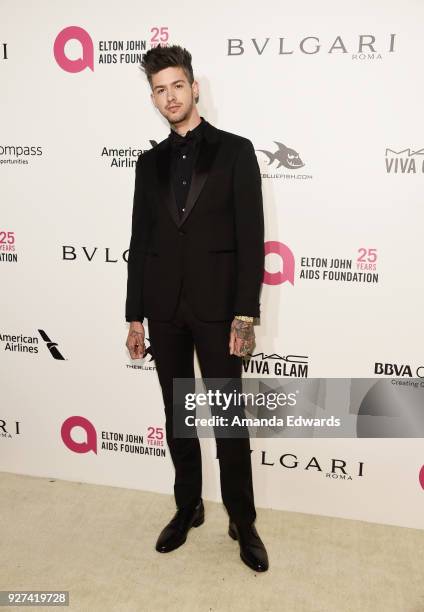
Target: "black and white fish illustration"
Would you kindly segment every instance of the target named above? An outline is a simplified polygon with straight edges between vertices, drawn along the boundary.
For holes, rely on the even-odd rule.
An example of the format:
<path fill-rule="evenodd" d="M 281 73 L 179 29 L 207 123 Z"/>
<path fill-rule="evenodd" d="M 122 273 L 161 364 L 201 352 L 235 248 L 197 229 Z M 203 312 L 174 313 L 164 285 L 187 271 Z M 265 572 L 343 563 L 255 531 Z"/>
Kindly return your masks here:
<path fill-rule="evenodd" d="M 276 159 L 278 162 L 277 168 L 283 166 L 289 169 L 297 169 L 302 167 L 305 165 L 301 159 L 298 153 L 294 149 L 287 147 L 282 143 L 276 141 L 272 141 L 279 147 L 275 153 L 265 150 L 257 149 L 263 153 L 269 158 L 268 165 L 271 165 Z"/>

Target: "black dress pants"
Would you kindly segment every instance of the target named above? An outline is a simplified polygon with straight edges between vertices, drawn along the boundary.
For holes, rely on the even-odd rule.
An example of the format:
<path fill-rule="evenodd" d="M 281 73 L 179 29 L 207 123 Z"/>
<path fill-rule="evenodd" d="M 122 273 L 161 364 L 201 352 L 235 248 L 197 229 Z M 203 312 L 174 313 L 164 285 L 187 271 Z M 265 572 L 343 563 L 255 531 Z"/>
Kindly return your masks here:
<path fill-rule="evenodd" d="M 229 352 L 229 340 L 232 320 L 206 322 L 198 319 L 190 307 L 182 286 L 177 307 L 173 317 L 170 321 L 160 321 L 149 318 L 148 322 L 150 343 L 156 366 L 163 397 L 166 421 L 166 438 L 175 470 L 174 492 L 177 508 L 194 507 L 201 497 L 202 485 L 202 472 L 201 451 L 198 437 L 186 438 L 173 437 L 173 378 L 190 378 L 194 380 L 194 347 L 198 357 L 202 378 L 224 378 L 241 379 L 242 367 L 242 358 Z M 221 493 L 223 502 L 231 519 L 238 523 L 249 524 L 256 519 L 252 479 L 252 473 L 249 438 L 247 433 L 247 437 L 216 437 L 217 458 L 219 462 Z"/>

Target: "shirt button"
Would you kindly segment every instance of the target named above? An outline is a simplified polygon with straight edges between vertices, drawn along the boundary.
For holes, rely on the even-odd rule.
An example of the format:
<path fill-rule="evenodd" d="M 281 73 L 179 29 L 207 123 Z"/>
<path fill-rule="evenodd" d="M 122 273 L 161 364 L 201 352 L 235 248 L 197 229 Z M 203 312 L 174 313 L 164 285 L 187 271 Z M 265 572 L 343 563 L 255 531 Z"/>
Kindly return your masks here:
<path fill-rule="evenodd" d="M 183 157 L 184 160 L 186 157 L 185 153 L 182 157 Z"/>
<path fill-rule="evenodd" d="M 185 210 L 185 208 L 182 208 L 183 213 Z"/>

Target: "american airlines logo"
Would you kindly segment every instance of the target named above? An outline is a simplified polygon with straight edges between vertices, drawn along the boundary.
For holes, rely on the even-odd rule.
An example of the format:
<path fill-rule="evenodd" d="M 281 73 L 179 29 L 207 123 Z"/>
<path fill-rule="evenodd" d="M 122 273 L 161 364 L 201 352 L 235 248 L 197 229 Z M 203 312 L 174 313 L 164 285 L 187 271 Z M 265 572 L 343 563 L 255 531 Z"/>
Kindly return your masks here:
<path fill-rule="evenodd" d="M 47 333 L 44 330 L 40 329 L 38 330 L 42 338 L 46 344 L 46 346 L 50 353 L 53 358 L 57 360 L 64 360 L 65 358 L 61 353 L 58 347 L 58 343 L 51 340 Z"/>
<path fill-rule="evenodd" d="M 22 353 L 39 354 L 39 337 L 36 335 L 14 334 L 0 333 L 0 342 L 4 343 L 3 348 L 4 352 Z M 44 342 L 46 347 L 53 359 L 58 360 L 65 360 L 65 358 L 60 351 L 58 342 L 53 341 L 43 329 L 38 329 L 39 334 Z"/>

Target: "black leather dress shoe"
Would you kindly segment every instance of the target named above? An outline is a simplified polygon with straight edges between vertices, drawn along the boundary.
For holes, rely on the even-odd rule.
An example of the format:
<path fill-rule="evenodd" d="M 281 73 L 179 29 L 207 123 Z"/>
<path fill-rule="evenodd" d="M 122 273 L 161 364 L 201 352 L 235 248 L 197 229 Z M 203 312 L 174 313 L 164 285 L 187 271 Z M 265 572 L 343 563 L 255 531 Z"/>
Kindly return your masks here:
<path fill-rule="evenodd" d="M 186 541 L 188 530 L 192 527 L 199 527 L 204 521 L 204 507 L 202 498 L 195 508 L 184 508 L 178 509 L 174 516 L 161 532 L 156 544 L 156 550 L 159 552 L 169 552 L 179 547 Z"/>
<path fill-rule="evenodd" d="M 269 565 L 267 552 L 263 543 L 258 534 L 254 524 L 246 525 L 237 524 L 230 520 L 228 533 L 234 540 L 238 540 L 240 548 L 240 556 L 244 563 L 254 570 L 260 572 L 268 570 Z"/>

